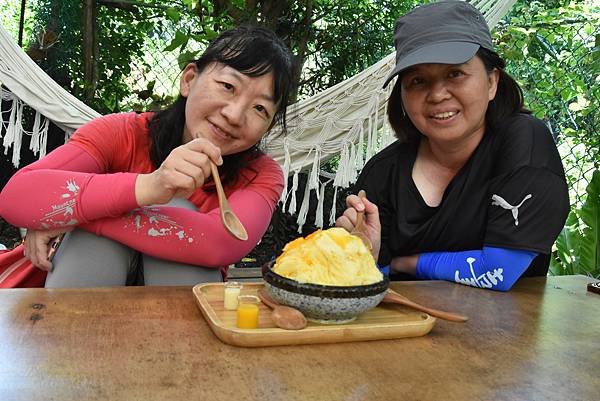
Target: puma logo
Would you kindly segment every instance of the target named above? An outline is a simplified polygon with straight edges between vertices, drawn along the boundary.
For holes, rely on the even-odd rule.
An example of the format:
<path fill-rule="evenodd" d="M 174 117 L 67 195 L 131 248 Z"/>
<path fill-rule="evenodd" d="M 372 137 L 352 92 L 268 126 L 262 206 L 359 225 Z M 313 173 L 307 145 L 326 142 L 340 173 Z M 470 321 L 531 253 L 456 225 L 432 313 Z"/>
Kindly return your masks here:
<path fill-rule="evenodd" d="M 492 197 L 492 205 L 499 206 L 505 209 L 510 210 L 515 221 L 515 225 L 518 226 L 518 210 L 523 204 L 528 199 L 532 198 L 532 194 L 526 195 L 523 199 L 518 205 L 514 206 L 510 204 L 504 199 L 498 195 L 494 194 Z"/>

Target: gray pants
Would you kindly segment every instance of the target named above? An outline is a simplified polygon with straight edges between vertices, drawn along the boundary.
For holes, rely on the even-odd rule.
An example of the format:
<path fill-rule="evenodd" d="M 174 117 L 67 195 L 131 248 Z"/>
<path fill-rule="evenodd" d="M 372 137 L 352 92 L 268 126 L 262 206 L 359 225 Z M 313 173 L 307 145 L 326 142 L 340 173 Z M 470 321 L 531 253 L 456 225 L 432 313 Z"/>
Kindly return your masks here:
<path fill-rule="evenodd" d="M 102 287 L 111 286 L 125 286 L 134 258 L 138 257 L 138 253 L 129 247 L 108 238 L 100 237 L 86 231 L 75 229 L 66 235 L 53 260 L 54 271 L 48 274 L 45 285 L 46 288 Z M 222 282 L 221 270 L 206 268 L 159 259 L 142 254 L 144 285 L 193 285 L 204 282 Z M 176 206 L 190 208 L 191 203 L 182 204 L 180 199 Z"/>

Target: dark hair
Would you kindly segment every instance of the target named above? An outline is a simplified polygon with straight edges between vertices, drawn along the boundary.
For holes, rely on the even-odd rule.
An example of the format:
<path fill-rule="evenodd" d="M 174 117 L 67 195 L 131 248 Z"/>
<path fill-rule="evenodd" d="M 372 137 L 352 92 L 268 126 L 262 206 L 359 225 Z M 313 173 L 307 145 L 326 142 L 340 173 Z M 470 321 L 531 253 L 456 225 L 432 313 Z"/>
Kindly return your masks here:
<path fill-rule="evenodd" d="M 292 54 L 283 42 L 270 29 L 254 26 L 241 26 L 226 31 L 221 34 L 209 45 L 200 58 L 194 61 L 200 73 L 213 62 L 218 62 L 233 68 L 242 73 L 251 77 L 257 77 L 273 72 L 274 100 L 277 107 L 271 127 L 278 124 L 281 126 L 281 132 L 286 133 L 286 111 L 293 84 L 293 69 Z M 151 142 L 150 147 L 150 158 L 156 168 L 162 163 L 173 149 L 181 145 L 185 122 L 185 110 L 187 98 L 180 95 L 174 103 L 169 107 L 156 113 L 148 124 Z M 237 154 L 228 155 L 223 157 L 224 163 L 220 170 L 223 175 L 223 183 L 227 184 L 233 182 L 241 169 L 245 167 L 250 161 L 262 154 L 257 145 Z"/>
<path fill-rule="evenodd" d="M 489 102 L 485 118 L 486 125 L 493 128 L 501 121 L 509 116 L 520 112 L 529 113 L 524 107 L 524 100 L 522 90 L 517 82 L 504 70 L 505 66 L 505 61 L 496 53 L 487 49 L 480 47 L 476 54 L 482 61 L 488 73 L 491 73 L 496 68 L 499 72 L 499 76 L 498 85 L 495 97 Z M 398 139 L 407 142 L 417 142 L 422 134 L 416 128 L 404 110 L 401 97 L 401 86 L 402 74 L 400 74 L 389 97 L 387 114 L 389 122 L 393 129 Z"/>

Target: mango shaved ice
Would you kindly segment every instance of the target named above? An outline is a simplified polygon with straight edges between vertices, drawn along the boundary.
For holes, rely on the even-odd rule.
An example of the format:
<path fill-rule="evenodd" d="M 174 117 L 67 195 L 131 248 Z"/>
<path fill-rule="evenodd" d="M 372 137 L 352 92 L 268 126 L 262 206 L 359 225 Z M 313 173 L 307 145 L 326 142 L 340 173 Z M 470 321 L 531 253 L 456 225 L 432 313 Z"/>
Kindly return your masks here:
<path fill-rule="evenodd" d="M 331 228 L 326 230 L 318 230 L 304 238 L 298 238 L 286 244 L 281 254 L 276 260 L 273 271 L 281 276 L 305 283 L 339 286 L 350 286 L 372 284 L 383 280 L 383 275 L 378 269 L 371 253 L 360 239 L 341 228 Z"/>

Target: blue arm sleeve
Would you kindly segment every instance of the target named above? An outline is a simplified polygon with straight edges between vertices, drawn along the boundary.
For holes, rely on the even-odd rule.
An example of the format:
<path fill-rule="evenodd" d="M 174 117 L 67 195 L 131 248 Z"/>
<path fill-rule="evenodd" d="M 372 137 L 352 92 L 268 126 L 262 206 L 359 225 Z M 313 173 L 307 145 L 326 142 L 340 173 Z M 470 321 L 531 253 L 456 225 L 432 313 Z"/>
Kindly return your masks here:
<path fill-rule="evenodd" d="M 537 256 L 536 252 L 512 249 L 492 247 L 485 247 L 481 250 L 475 250 L 456 252 L 434 252 L 420 254 L 417 264 L 416 273 L 417 278 L 433 280 L 438 279 L 451 281 L 472 286 L 500 291 L 508 291 L 528 267 L 532 260 Z"/>
<path fill-rule="evenodd" d="M 390 266 L 389 264 L 385 266 L 376 265 L 382 274 L 386 277 L 388 277 L 390 273 Z"/>

